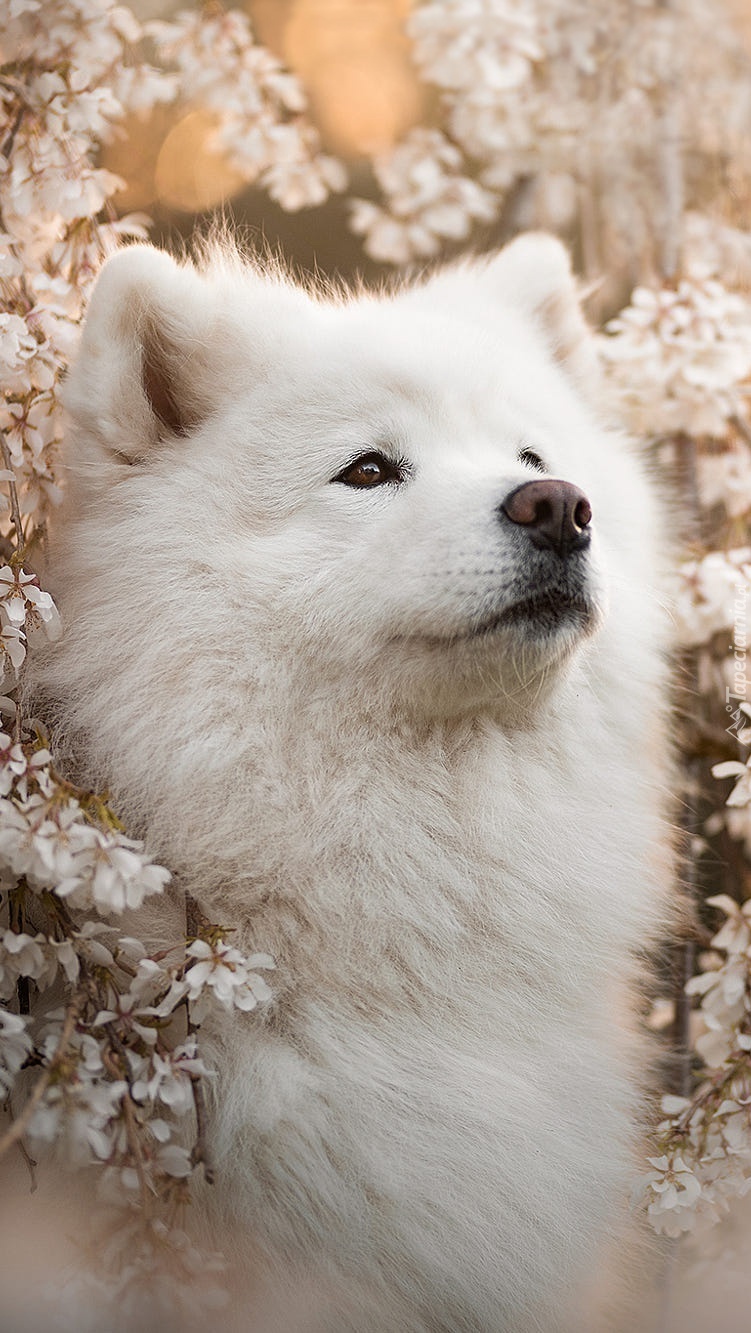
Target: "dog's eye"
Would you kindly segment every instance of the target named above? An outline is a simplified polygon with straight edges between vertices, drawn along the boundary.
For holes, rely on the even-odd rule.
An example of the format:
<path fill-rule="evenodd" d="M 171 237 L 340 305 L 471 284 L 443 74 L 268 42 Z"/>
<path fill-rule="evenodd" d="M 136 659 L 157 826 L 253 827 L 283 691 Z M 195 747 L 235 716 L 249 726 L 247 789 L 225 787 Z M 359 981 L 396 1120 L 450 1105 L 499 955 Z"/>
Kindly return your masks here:
<path fill-rule="evenodd" d="M 518 455 L 518 461 L 532 467 L 536 470 L 543 473 L 547 471 L 545 464 L 539 455 L 529 448 L 523 448 Z"/>
<path fill-rule="evenodd" d="M 400 482 L 403 478 L 403 472 L 399 465 L 377 452 L 369 452 L 353 461 L 332 480 L 356 488 L 370 488 L 391 482 Z"/>

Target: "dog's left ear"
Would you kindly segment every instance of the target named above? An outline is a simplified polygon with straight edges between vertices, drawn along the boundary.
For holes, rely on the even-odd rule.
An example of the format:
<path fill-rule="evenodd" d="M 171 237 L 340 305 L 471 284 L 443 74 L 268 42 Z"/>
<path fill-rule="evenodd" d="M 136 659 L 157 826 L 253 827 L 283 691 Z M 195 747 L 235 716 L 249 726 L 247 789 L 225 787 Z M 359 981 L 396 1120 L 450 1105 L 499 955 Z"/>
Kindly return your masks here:
<path fill-rule="evenodd" d="M 488 263 L 483 276 L 490 290 L 502 304 L 527 314 L 539 328 L 555 358 L 575 373 L 592 371 L 596 366 L 596 358 L 592 332 L 582 313 L 579 293 L 567 250 L 558 239 L 549 234 L 532 232 L 517 237 Z"/>
<path fill-rule="evenodd" d="M 80 347 L 66 385 L 64 403 L 78 427 L 71 452 L 90 465 L 100 458 L 135 465 L 149 460 L 164 442 L 191 435 L 230 395 L 237 378 L 238 354 L 247 374 L 252 357 L 224 307 L 223 293 L 189 263 L 179 264 L 167 254 L 149 246 L 128 246 L 107 262 L 97 280 L 87 314 Z"/>

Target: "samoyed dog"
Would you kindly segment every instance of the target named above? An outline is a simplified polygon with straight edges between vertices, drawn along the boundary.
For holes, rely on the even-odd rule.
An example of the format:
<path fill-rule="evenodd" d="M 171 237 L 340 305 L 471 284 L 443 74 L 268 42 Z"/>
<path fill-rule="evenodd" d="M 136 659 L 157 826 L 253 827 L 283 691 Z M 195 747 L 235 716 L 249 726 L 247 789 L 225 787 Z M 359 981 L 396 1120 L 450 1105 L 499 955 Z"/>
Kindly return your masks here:
<path fill-rule="evenodd" d="M 237 1014 L 206 1034 L 216 1069 L 210 1132 L 218 1170 L 211 1209 L 266 1300 L 260 1333 L 601 1333 L 618 1325 L 616 1275 L 637 1225 L 628 1215 L 641 1105 L 634 999 L 642 950 L 660 925 L 670 875 L 665 820 L 663 520 L 635 449 L 601 419 L 594 352 L 564 251 L 551 237 L 527 235 L 491 258 L 468 261 L 384 294 L 305 291 L 278 271 L 222 255 L 197 268 L 146 247 L 130 247 L 108 262 L 97 284 L 69 387 L 68 495 L 52 538 L 52 585 L 69 635 L 36 661 L 38 705 L 86 782 L 108 787 L 118 810 L 211 920 L 235 927 L 234 941 L 276 957 L 274 998 L 261 1013 Z"/>

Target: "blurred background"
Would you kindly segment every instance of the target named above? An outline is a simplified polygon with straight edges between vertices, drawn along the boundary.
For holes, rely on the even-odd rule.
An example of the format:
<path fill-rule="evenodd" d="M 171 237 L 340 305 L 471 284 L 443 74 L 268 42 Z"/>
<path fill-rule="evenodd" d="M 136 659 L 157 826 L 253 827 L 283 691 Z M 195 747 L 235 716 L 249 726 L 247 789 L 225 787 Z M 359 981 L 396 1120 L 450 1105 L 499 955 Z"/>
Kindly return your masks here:
<path fill-rule="evenodd" d="M 249 17 L 254 37 L 299 78 L 323 150 L 344 162 L 349 180 L 346 195 L 335 193 L 317 208 L 289 211 L 254 184 L 217 142 L 218 112 L 184 98 L 126 117 L 123 136 L 105 146 L 102 163 L 128 182 L 112 199 L 118 212 L 145 211 L 152 218 L 157 242 L 190 235 L 217 208 L 256 236 L 262 236 L 303 269 L 375 278 L 385 264 L 351 229 L 347 195 L 377 201 L 383 186 L 376 168 L 417 126 L 445 127 L 466 156 L 462 169 L 495 192 L 491 218 L 472 217 L 471 245 L 489 250 L 525 227 L 543 226 L 561 233 L 573 247 L 580 269 L 600 284 L 592 306 L 596 315 L 612 312 L 625 301 L 634 283 L 652 278 L 665 266 L 659 255 L 666 191 L 665 138 L 677 138 L 681 160 L 676 213 L 710 208 L 717 220 L 744 227 L 751 208 L 751 6 L 747 0 L 701 0 L 690 3 L 543 3 L 526 7 L 542 29 L 545 49 L 532 55 L 532 78 L 538 86 L 493 86 L 493 68 L 476 65 L 475 78 L 487 77 L 493 96 L 519 97 L 520 125 L 493 126 L 460 124 L 451 109 L 466 93 L 467 73 L 440 70 L 440 60 L 420 60 L 409 31 L 417 0 L 248 0 L 235 8 Z M 179 0 L 136 0 L 133 10 L 143 20 L 172 18 L 182 7 Z M 730 256 L 736 281 L 747 283 L 751 265 L 741 243 Z M 441 236 L 440 254 L 448 256 L 467 246 L 470 228 L 459 237 Z M 461 33 L 463 7 L 454 5 L 453 24 Z M 525 6 L 509 5 L 509 24 Z M 667 226 L 683 227 L 684 216 L 669 218 Z M 498 36 L 488 29 L 488 51 Z"/>
<path fill-rule="evenodd" d="M 354 193 L 375 197 L 375 185 L 368 157 L 391 149 L 410 129 L 436 114 L 435 93 L 420 80 L 404 25 L 414 0 L 249 0 L 239 7 L 250 17 L 255 37 L 301 79 L 325 150 L 345 160 Z M 128 181 L 112 201 L 120 212 L 146 211 L 153 219 L 159 239 L 192 234 L 197 221 L 221 205 L 233 220 L 280 247 L 287 257 L 305 269 L 350 275 L 357 270 L 373 278 L 382 267 L 364 253 L 361 241 L 349 230 L 345 202 L 335 195 L 316 210 L 288 213 L 259 188 L 248 187 L 242 174 L 232 166 L 230 154 L 215 152 L 216 117 L 209 112 L 172 105 L 146 116 L 130 115 L 125 124 L 126 137 L 106 148 L 103 163 Z M 131 7 L 141 19 L 168 18 L 183 7 L 179 0 L 141 0 Z M 502 229 L 493 227 L 486 238 L 489 246 Z"/>

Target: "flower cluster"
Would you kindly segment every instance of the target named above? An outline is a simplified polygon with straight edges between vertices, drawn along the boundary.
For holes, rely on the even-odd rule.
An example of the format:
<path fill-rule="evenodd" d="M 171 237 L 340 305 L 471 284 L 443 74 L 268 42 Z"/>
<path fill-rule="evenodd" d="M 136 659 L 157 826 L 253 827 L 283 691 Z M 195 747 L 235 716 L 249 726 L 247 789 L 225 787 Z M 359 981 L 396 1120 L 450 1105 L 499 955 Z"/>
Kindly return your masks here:
<path fill-rule="evenodd" d="M 688 647 L 706 644 L 717 632 L 729 630 L 736 618 L 745 620 L 751 612 L 751 546 L 723 551 L 711 551 L 699 559 L 684 562 L 680 569 L 680 580 L 675 605 L 676 630 L 679 642 Z"/>
<path fill-rule="evenodd" d="M 128 48 L 142 36 L 142 29 L 127 9 L 91 0 L 63 0 L 52 7 L 37 0 L 12 5 L 0 39 L 0 218 L 2 301 L 0 305 L 0 425 L 5 483 L 15 484 L 26 543 L 43 530 L 48 507 L 59 501 L 58 454 L 62 428 L 58 389 L 73 347 L 87 295 L 101 262 L 124 235 L 144 235 L 142 223 L 136 218 L 98 223 L 97 216 L 122 182 L 96 163 L 96 148 L 110 137 L 126 113 L 126 96 L 144 107 L 174 95 L 173 80 L 147 65 L 127 63 Z M 4 498 L 0 530 L 7 529 L 11 506 Z M 17 649 L 11 663 L 17 666 L 21 651 Z"/>
<path fill-rule="evenodd" d="M 699 160 L 724 162 L 727 142 L 732 141 L 736 157 L 748 162 L 747 134 L 748 95 L 737 57 L 737 40 L 728 21 L 714 7 L 701 3 L 669 8 L 604 0 L 595 7 L 583 0 L 423 0 L 412 8 L 405 25 L 418 75 L 438 92 L 432 125 L 440 129 L 461 153 L 459 173 L 495 194 L 495 216 L 509 204 L 514 225 L 576 227 L 590 277 L 601 277 L 607 254 L 609 267 L 642 272 L 645 254 L 654 253 L 666 198 L 660 156 L 666 135 L 677 136 Z M 374 223 L 375 241 L 369 227 L 360 226 L 368 253 L 397 264 L 425 253 L 409 247 L 409 237 L 391 246 L 380 241 L 386 225 Z M 396 211 L 389 188 L 383 185 L 384 158 L 373 163 L 388 217 Z M 692 94 L 700 70 L 701 116 Z M 677 232 L 682 220 L 669 220 Z M 710 172 L 697 173 L 705 183 Z"/>
<path fill-rule="evenodd" d="M 693 436 L 725 436 L 731 420 L 745 415 L 751 391 L 751 302 L 712 279 L 682 279 L 676 287 L 665 286 L 659 289 L 636 288 L 629 306 L 607 325 L 607 335 L 600 340 L 602 356 L 634 430 L 641 434 L 668 435 L 681 431 Z"/>
<path fill-rule="evenodd" d="M 206 1288 L 204 1261 L 189 1274 L 182 1261 L 197 1258 L 175 1220 L 188 1202 L 191 1176 L 200 1163 L 210 1179 L 212 1167 L 203 1114 L 203 1085 L 213 1076 L 201 1056 L 195 1029 L 210 1010 L 248 1012 L 269 1002 L 272 992 L 261 974 L 275 965 L 267 954 L 246 955 L 226 942 L 223 930 L 199 917 L 197 934 L 187 934 L 170 948 L 150 951 L 142 941 L 120 933 L 110 918 L 164 890 L 169 872 L 149 861 L 141 844 L 123 835 L 101 797 L 71 787 L 54 772 L 48 752 L 0 735 L 0 918 L 10 923 L 0 929 L 0 1086 L 14 1118 L 0 1141 L 0 1154 L 22 1140 L 36 1152 L 53 1144 L 69 1164 L 98 1168 L 101 1199 L 111 1213 L 111 1268 L 96 1264 L 98 1291 L 87 1293 L 101 1321 L 118 1328 L 123 1308 L 154 1301 L 154 1283 L 160 1290 L 159 1302 L 173 1319 L 187 1284 L 199 1283 L 196 1298 L 219 1299 L 215 1281 Z M 65 1006 L 52 1011 L 33 1000 L 63 991 Z M 131 1250 L 122 1243 L 123 1232 L 136 1242 Z M 81 1282 L 94 1281 L 91 1270 L 83 1271 Z"/>
<path fill-rule="evenodd" d="M 152 22 L 149 26 L 161 59 L 177 69 L 181 98 L 217 112 L 216 146 L 248 182 L 259 182 L 284 209 L 291 211 L 322 204 L 331 192 L 344 190 L 347 176 L 341 162 L 321 152 L 319 134 L 306 115 L 306 98 L 300 82 L 266 49 L 255 43 L 248 17 L 238 9 L 209 15 L 185 9 L 169 22 Z"/>
<path fill-rule="evenodd" d="M 529 80 L 533 63 L 543 56 L 539 34 L 539 17 L 534 7 L 516 0 L 430 0 L 417 8 L 409 20 L 408 31 L 413 43 L 413 57 L 424 79 L 447 91 L 502 92 L 517 90 Z"/>
<path fill-rule="evenodd" d="M 704 970 L 687 984 L 688 993 L 701 997 L 700 1007 L 701 1031 L 695 1044 L 707 1067 L 705 1076 L 692 1098 L 668 1096 L 662 1100 L 667 1117 L 659 1127 L 659 1154 L 649 1159 L 652 1169 L 646 1181 L 647 1211 L 656 1230 L 673 1237 L 718 1220 L 727 1212 L 733 1200 L 751 1188 L 751 901 L 741 906 L 724 894 L 709 898 L 708 903 L 724 913 L 727 920 L 711 940 L 712 950 L 704 960 Z"/>
<path fill-rule="evenodd" d="M 357 199 L 352 204 L 349 223 L 354 232 L 364 236 L 366 249 L 373 259 L 398 264 L 438 254 L 445 243 L 466 240 L 476 222 L 493 222 L 502 203 L 496 187 L 507 187 L 519 171 L 523 152 L 529 149 L 535 134 L 526 98 L 534 64 L 543 58 L 536 9 L 517 0 L 432 0 L 415 8 L 406 26 L 413 43 L 413 57 L 422 77 L 440 90 L 448 132 L 422 127 L 413 130 L 392 151 L 380 154 L 373 162 L 374 174 L 384 201 L 382 205 Z M 479 183 L 465 154 L 486 164 L 487 178 Z"/>
<path fill-rule="evenodd" d="M 88 793 L 76 791 L 54 774 L 47 751 L 33 751 L 0 732 L 0 756 L 5 763 L 0 771 L 0 788 L 5 794 L 0 797 L 0 886 L 12 893 L 22 881 L 24 890 L 40 896 L 49 891 L 74 909 L 112 913 L 140 907 L 146 896 L 161 892 L 169 877 L 167 871 L 148 862 L 141 843 L 129 838 L 116 828 L 101 827 L 96 816 L 107 816 L 104 804 Z"/>
<path fill-rule="evenodd" d="M 352 230 L 366 237 L 366 248 L 373 258 L 394 263 L 405 263 L 415 257 L 436 255 L 445 241 L 466 239 L 475 220 L 490 222 L 496 214 L 497 202 L 495 196 L 464 174 L 462 153 L 438 130 L 419 129 L 413 131 L 394 151 L 378 158 L 374 163 L 376 178 L 388 203 L 386 208 L 363 199 L 352 200 L 350 223 Z"/>
<path fill-rule="evenodd" d="M 67 1162 L 95 1168 L 113 1221 L 104 1264 L 100 1248 L 84 1276 L 101 1289 L 90 1305 L 94 1327 L 134 1327 L 122 1313 L 141 1301 L 150 1325 L 158 1308 L 170 1324 L 183 1297 L 188 1306 L 217 1303 L 216 1280 L 202 1281 L 217 1259 L 192 1250 L 180 1223 L 195 1168 L 211 1171 L 203 1114 L 203 1086 L 211 1076 L 200 1055 L 195 1028 L 212 1006 L 245 1012 L 268 1001 L 270 992 L 260 973 L 274 965 L 267 955 L 247 957 L 224 941 L 220 929 L 205 922 L 157 954 L 110 923 L 164 890 L 170 873 L 150 860 L 142 843 L 127 836 L 103 798 L 65 782 L 27 725 L 19 701 L 3 697 L 0 705 L 14 733 L 0 732 L 0 1091 L 11 1121 L 0 1135 L 0 1153 L 27 1143 L 35 1153 L 54 1146 Z M 55 605 L 29 566 L 44 537 L 48 510 L 60 500 L 58 453 L 62 426 L 59 392 L 91 286 L 105 257 L 127 236 L 145 236 L 143 219 L 103 217 L 121 181 L 98 164 L 97 153 L 129 111 L 143 112 L 178 93 L 179 75 L 151 68 L 134 51 L 145 30 L 127 9 L 103 0 L 13 0 L 0 37 L 0 540 L 0 689 L 12 695 L 37 634 L 54 640 L 61 630 Z M 290 200 L 305 130 L 300 126 L 297 148 L 288 137 L 279 190 Z M 80 1331 L 85 1307 L 71 1295 L 72 1324 Z"/>
<path fill-rule="evenodd" d="M 52 642 L 60 635 L 59 616 L 51 595 L 40 588 L 38 579 L 17 564 L 0 566 L 0 648 L 2 652 L 2 676 L 0 686 L 11 689 L 17 681 L 19 670 L 25 660 L 28 638 L 36 629 L 41 628 Z M 6 479 L 13 480 L 13 473 L 8 473 Z"/>
<path fill-rule="evenodd" d="M 722 449 L 703 453 L 698 456 L 696 481 L 699 501 L 703 509 L 710 510 L 722 505 L 731 520 L 743 520 L 751 511 L 751 449 L 747 440 L 736 433 L 730 433 Z"/>
<path fill-rule="evenodd" d="M 449 131 L 463 151 L 489 168 L 494 186 L 511 184 L 534 140 L 534 73 L 545 57 L 541 15 L 536 7 L 516 0 L 451 0 L 439 3 L 433 2 L 420 5 L 409 19 L 408 30 L 413 42 L 414 60 L 423 78 L 441 90 Z"/>

